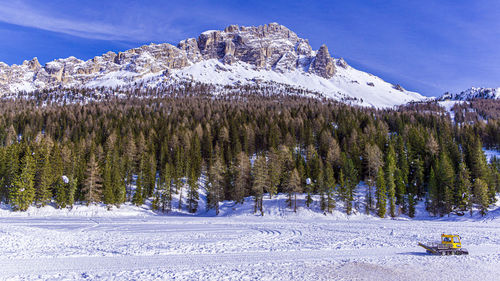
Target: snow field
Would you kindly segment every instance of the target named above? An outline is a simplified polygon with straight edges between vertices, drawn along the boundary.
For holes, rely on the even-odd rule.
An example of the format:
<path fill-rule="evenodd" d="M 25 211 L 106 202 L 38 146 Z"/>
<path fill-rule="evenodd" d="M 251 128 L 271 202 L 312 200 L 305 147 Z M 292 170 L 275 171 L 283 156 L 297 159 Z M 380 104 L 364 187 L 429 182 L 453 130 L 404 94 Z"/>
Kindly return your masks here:
<path fill-rule="evenodd" d="M 335 280 L 472 280 L 493 280 L 500 271 L 500 234 L 498 221 L 468 222 L 386 220 L 365 219 L 361 220 L 336 220 L 325 218 L 207 217 L 170 217 L 153 216 L 145 217 L 87 218 L 82 217 L 14 218 L 4 218 L 0 220 L 1 245 L 0 274 L 1 279 L 20 280 L 107 279 L 164 280 Z M 424 250 L 416 246 L 417 242 L 438 239 L 441 232 L 458 233 L 462 236 L 464 245 L 471 252 L 470 256 L 439 257 L 426 255 Z"/>
<path fill-rule="evenodd" d="M 336 208 L 331 215 L 320 212 L 318 196 L 313 196 L 314 201 L 309 208 L 305 207 L 305 194 L 298 194 L 298 212 L 293 212 L 287 205 L 287 194 L 279 194 L 271 198 L 264 196 L 264 217 L 253 214 L 253 197 L 247 197 L 242 205 L 229 201 L 221 202 L 219 216 L 205 209 L 206 194 L 201 188 L 198 212 L 193 214 L 177 209 L 180 194 L 174 194 L 173 209 L 169 214 L 150 211 L 150 200 L 141 208 L 128 203 L 108 211 L 105 205 L 76 205 L 71 209 L 58 210 L 50 206 L 39 208 L 32 207 L 26 212 L 12 212 L 6 204 L 0 207 L 0 279 L 5 280 L 495 280 L 500 272 L 500 208 L 493 206 L 487 216 L 481 217 L 476 212 L 473 216 L 429 217 L 422 202 L 417 207 L 417 216 L 414 220 L 403 215 L 395 219 L 374 217 L 363 213 L 366 186 L 362 184 L 356 189 L 354 206 L 358 209 L 350 216 L 345 215 L 343 203 L 337 198 Z M 427 255 L 416 243 L 440 240 L 440 233 L 455 233 L 461 235 L 463 244 L 471 252 L 469 256 L 440 257 Z M 185 188 L 182 193 L 184 207 L 187 196 Z M 200 187 L 205 179 L 201 178 Z"/>
<path fill-rule="evenodd" d="M 0 216 L 0 279 L 11 280 L 396 280 L 495 280 L 500 271 L 500 228 L 499 209 L 495 206 L 486 217 L 475 216 L 432 218 L 427 215 L 422 204 L 418 205 L 416 220 L 402 216 L 396 219 L 382 219 L 359 213 L 349 216 L 342 212 L 342 203 L 337 201 L 337 209 L 331 214 L 321 214 L 317 196 L 310 209 L 304 206 L 305 195 L 298 196 L 300 206 L 296 214 L 286 207 L 286 194 L 280 194 L 271 199 L 266 195 L 264 202 L 265 217 L 254 215 L 252 198 L 247 198 L 243 204 L 236 207 L 234 202 L 226 201 L 221 204 L 221 214 L 215 218 L 213 211 L 205 212 L 204 207 L 205 194 L 201 192 L 200 200 L 203 207 L 195 214 L 175 210 L 167 215 L 150 211 L 148 206 L 137 207 L 129 204 L 107 211 L 105 206 L 88 206 L 77 205 L 71 210 L 57 210 L 50 206 L 38 209 L 34 207 L 23 213 L 15 213 L 2 206 Z M 461 235 L 463 244 L 471 252 L 469 256 L 438 257 L 426 255 L 424 249 L 417 247 L 417 243 L 438 240 L 441 233 L 456 233 Z M 356 195 L 356 204 L 361 209 L 365 190 L 360 186 Z M 172 205 L 177 207 L 178 200 Z"/>

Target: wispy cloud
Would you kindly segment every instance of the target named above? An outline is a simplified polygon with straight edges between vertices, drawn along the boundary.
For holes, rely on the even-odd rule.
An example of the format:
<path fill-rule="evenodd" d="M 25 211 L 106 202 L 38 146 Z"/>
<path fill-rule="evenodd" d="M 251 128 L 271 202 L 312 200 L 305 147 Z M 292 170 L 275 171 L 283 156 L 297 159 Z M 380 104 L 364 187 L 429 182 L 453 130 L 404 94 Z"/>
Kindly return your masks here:
<path fill-rule="evenodd" d="M 132 25 L 123 26 L 123 22 L 104 21 L 97 19 L 90 19 L 82 17 L 73 11 L 73 13 L 61 11 L 58 13 L 49 9 L 43 9 L 25 1 L 18 0 L 16 1 L 5 1 L 0 6 L 0 21 L 11 24 L 45 30 L 89 39 L 133 41 L 145 41 L 152 40 L 152 31 L 151 27 L 142 25 Z M 176 30 L 170 29 L 171 33 Z"/>

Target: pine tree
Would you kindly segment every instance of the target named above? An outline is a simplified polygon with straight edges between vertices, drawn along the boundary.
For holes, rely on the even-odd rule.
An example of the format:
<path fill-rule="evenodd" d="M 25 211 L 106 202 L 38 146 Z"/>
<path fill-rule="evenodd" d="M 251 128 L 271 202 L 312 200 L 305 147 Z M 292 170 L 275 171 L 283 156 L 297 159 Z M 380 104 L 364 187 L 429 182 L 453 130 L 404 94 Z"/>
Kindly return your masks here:
<path fill-rule="evenodd" d="M 34 185 L 35 169 L 35 162 L 31 151 L 29 147 L 26 147 L 25 154 L 22 159 L 20 166 L 21 170 L 19 175 L 15 177 L 12 183 L 12 187 L 10 193 L 10 201 L 15 211 L 16 210 L 25 211 L 33 203 L 35 195 Z"/>
<path fill-rule="evenodd" d="M 423 162 L 417 158 L 413 158 L 410 165 L 410 171 L 408 189 L 408 213 L 410 217 L 415 217 L 415 207 L 421 195 L 418 190 L 423 190 L 422 185 L 423 187 L 424 181 Z M 430 207 L 429 206 L 429 202 L 426 201 L 426 206 Z M 429 196 L 426 196 L 427 200 L 429 200 Z"/>
<path fill-rule="evenodd" d="M 134 171 L 136 170 L 136 147 L 134 137 L 130 134 L 126 137 L 126 142 L 124 151 L 125 153 L 123 161 L 124 161 L 125 183 L 126 189 L 126 196 L 129 201 L 131 201 L 132 193 L 132 183 Z"/>
<path fill-rule="evenodd" d="M 428 210 L 431 214 L 437 215 L 439 206 L 438 184 L 434 170 L 434 167 L 431 167 L 429 178 L 428 187 L 428 195 L 429 199 Z"/>
<path fill-rule="evenodd" d="M 465 212 L 469 204 L 470 193 L 472 185 L 470 181 L 470 175 L 469 171 L 466 166 L 465 162 L 462 161 L 459 165 L 457 177 L 455 187 L 456 192 L 455 193 L 455 204 L 460 212 Z"/>
<path fill-rule="evenodd" d="M 72 176 L 71 176 L 66 186 L 67 186 L 67 192 L 66 190 L 67 198 L 67 206 L 72 207 L 74 203 L 76 190 L 77 188 L 78 183 L 77 179 Z"/>
<path fill-rule="evenodd" d="M 320 209 L 324 212 L 326 211 L 328 202 L 328 187 L 325 180 L 326 178 L 324 171 L 325 170 L 322 164 L 321 163 L 321 168 L 318 175 L 318 179 L 317 184 L 320 197 Z"/>
<path fill-rule="evenodd" d="M 152 210 L 156 211 L 160 209 L 161 205 L 161 190 L 162 186 L 161 185 L 157 185 L 157 187 L 154 192 L 153 196 L 152 205 Z"/>
<path fill-rule="evenodd" d="M 309 208 L 312 202 L 313 202 L 312 197 L 312 193 L 314 188 L 316 184 L 309 178 L 309 182 L 306 182 L 305 189 L 306 194 L 306 198 L 305 203 L 307 208 Z"/>
<path fill-rule="evenodd" d="M 115 148 L 113 152 L 112 162 L 111 175 L 112 188 L 114 196 L 114 203 L 118 208 L 126 199 L 126 187 L 125 174 L 123 173 L 124 169 L 123 162 L 121 162 L 119 157 L 118 150 Z"/>
<path fill-rule="evenodd" d="M 339 177 L 339 194 L 342 200 L 342 201 L 346 202 L 347 193 L 346 188 L 347 190 L 346 184 L 346 180 L 342 169 L 340 169 L 338 179 Z M 345 206 L 346 208 L 346 213 L 347 211 L 347 206 Z"/>
<path fill-rule="evenodd" d="M 289 196 L 294 198 L 293 203 L 293 207 L 295 213 L 297 209 L 297 200 L 296 195 L 297 193 L 302 191 L 302 186 L 301 181 L 298 170 L 294 169 L 291 173 L 287 188 L 290 194 L 292 194 Z"/>
<path fill-rule="evenodd" d="M 472 178 L 477 179 L 475 178 L 480 178 L 484 181 L 483 182 L 487 181 L 488 175 L 488 170 L 486 158 L 483 150 L 482 149 L 482 144 L 480 140 L 481 139 L 476 139 L 475 143 L 470 154 L 471 162 L 469 165 L 471 172 L 471 174 Z"/>
<path fill-rule="evenodd" d="M 387 198 L 386 191 L 386 184 L 383 169 L 379 169 L 377 176 L 377 185 L 376 183 L 377 189 L 376 193 L 377 201 L 376 207 L 377 209 L 377 215 L 382 218 L 385 217 L 386 211 Z"/>
<path fill-rule="evenodd" d="M 405 193 L 406 195 L 407 190 L 409 171 L 408 157 L 403 138 L 400 136 L 398 136 L 396 145 L 397 157 L 397 168 L 395 173 L 396 189 L 396 204 L 402 207 L 403 212 L 407 211 L 406 210 Z"/>
<path fill-rule="evenodd" d="M 278 187 L 280 181 L 280 177 L 282 172 L 282 163 L 281 158 L 279 153 L 276 149 L 272 148 L 269 154 L 269 185 L 266 189 L 269 194 L 269 198 L 271 198 L 277 193 Z"/>
<path fill-rule="evenodd" d="M 364 158 L 368 175 L 366 181 L 368 188 L 366 196 L 366 211 L 367 215 L 373 208 L 373 193 L 374 179 L 377 174 L 378 169 L 383 166 L 382 153 L 377 145 L 366 144 L 365 149 Z"/>
<path fill-rule="evenodd" d="M 188 184 L 189 188 L 188 197 L 188 211 L 191 213 L 196 213 L 198 208 L 198 201 L 199 197 L 198 188 L 198 178 L 196 168 L 192 167 L 194 168 L 191 168 L 191 172 L 188 178 Z"/>
<path fill-rule="evenodd" d="M 152 196 L 155 189 L 156 181 L 156 176 L 157 172 L 156 167 L 156 159 L 154 154 L 154 150 L 152 147 L 149 152 L 144 155 L 146 157 L 145 159 L 144 172 L 143 170 L 144 175 L 144 179 L 143 198 L 151 197 Z"/>
<path fill-rule="evenodd" d="M 172 205 L 171 206 L 172 200 L 172 182 L 171 178 L 172 168 L 171 168 L 169 163 L 166 163 L 165 166 L 164 170 L 162 174 L 163 177 L 161 182 L 159 186 L 159 207 L 161 207 L 161 211 L 163 212 L 167 211 L 167 212 L 171 211 Z"/>
<path fill-rule="evenodd" d="M 107 205 L 109 210 L 110 206 L 115 203 L 115 200 L 113 190 L 112 168 L 113 162 L 112 164 L 112 160 L 111 151 L 109 151 L 106 157 L 105 163 L 102 175 L 103 175 L 103 203 Z"/>
<path fill-rule="evenodd" d="M 335 187 L 336 183 L 335 182 L 334 172 L 332 167 L 328 165 L 325 171 L 325 175 L 326 195 L 327 200 L 326 205 L 326 209 L 330 214 L 335 207 L 335 198 L 334 200 Z"/>
<path fill-rule="evenodd" d="M 386 163 L 386 179 L 387 191 L 390 209 L 390 214 L 391 218 L 396 216 L 395 203 L 395 193 L 396 188 L 394 175 L 395 173 L 396 166 L 395 152 L 392 143 L 389 146 L 387 154 Z"/>
<path fill-rule="evenodd" d="M 474 195 L 476 203 L 478 206 L 480 210 L 481 215 L 484 216 L 486 213 L 489 205 L 488 192 L 488 187 L 486 183 L 480 178 L 476 178 L 474 182 Z"/>
<path fill-rule="evenodd" d="M 223 201 L 224 185 L 224 175 L 225 171 L 223 163 L 218 149 L 216 147 L 215 161 L 214 159 L 213 164 L 210 168 L 209 177 L 208 204 L 207 207 L 215 209 L 217 216 L 219 213 L 219 202 Z"/>
<path fill-rule="evenodd" d="M 236 176 L 234 184 L 234 198 L 237 203 L 243 203 L 245 196 L 250 188 L 251 179 L 250 172 L 250 162 L 248 157 L 245 152 L 240 152 L 237 157 L 237 165 L 235 168 L 236 172 Z"/>
<path fill-rule="evenodd" d="M 67 197 L 65 184 L 63 181 L 63 164 L 60 146 L 56 144 L 53 149 L 50 158 L 50 167 L 52 179 L 51 184 L 51 188 L 53 191 L 55 198 L 55 202 L 58 208 L 62 208 L 66 207 L 67 202 Z"/>
<path fill-rule="evenodd" d="M 182 147 L 180 147 L 176 149 L 175 154 L 175 163 L 174 168 L 175 166 L 174 179 L 175 191 L 178 195 L 179 193 L 178 209 L 181 210 L 182 208 L 182 195 L 183 195 L 182 191 L 184 183 L 182 182 L 183 172 L 183 160 L 182 162 L 183 156 Z"/>
<path fill-rule="evenodd" d="M 449 214 L 452 210 L 454 198 L 453 197 L 454 184 L 455 174 L 448 155 L 444 152 L 441 152 L 438 170 L 439 177 L 437 178 L 437 182 L 442 191 L 441 201 L 439 205 L 440 210 L 442 214 Z"/>
<path fill-rule="evenodd" d="M 406 213 L 406 205 L 405 198 L 406 190 L 406 186 L 404 178 L 404 174 L 401 169 L 397 168 L 396 167 L 395 174 L 394 172 L 395 177 L 396 199 L 396 204 L 399 205 L 403 213 Z"/>
<path fill-rule="evenodd" d="M 44 206 L 50 202 L 52 196 L 51 191 L 51 186 L 53 177 L 52 176 L 50 168 L 49 156 L 46 152 L 43 156 L 43 161 L 41 164 L 39 182 L 38 187 L 35 194 L 35 200 L 38 206 Z"/>
<path fill-rule="evenodd" d="M 254 164 L 253 175 L 254 179 L 252 187 L 252 191 L 255 197 L 254 213 L 259 211 L 263 217 L 264 214 L 263 209 L 263 194 L 269 183 L 269 172 L 267 167 L 267 163 L 265 155 L 259 155 L 256 159 Z"/>
<path fill-rule="evenodd" d="M 355 188 L 358 182 L 358 173 L 351 158 L 349 158 L 343 153 L 342 159 L 343 165 L 342 164 L 343 173 L 345 176 L 345 196 L 344 196 L 346 208 L 346 212 L 349 216 L 352 212 Z"/>
<path fill-rule="evenodd" d="M 94 203 L 100 202 L 102 182 L 102 180 L 100 171 L 99 166 L 96 160 L 94 153 L 91 153 L 86 172 L 86 178 L 84 184 L 83 191 L 85 199 L 88 205 Z"/>
<path fill-rule="evenodd" d="M 143 198 L 144 190 L 145 179 L 144 174 L 144 169 L 145 163 L 144 165 L 144 161 L 143 157 L 140 161 L 139 170 L 136 181 L 136 187 L 135 192 L 132 199 L 132 203 L 138 206 L 141 206 L 144 202 L 144 196 Z"/>

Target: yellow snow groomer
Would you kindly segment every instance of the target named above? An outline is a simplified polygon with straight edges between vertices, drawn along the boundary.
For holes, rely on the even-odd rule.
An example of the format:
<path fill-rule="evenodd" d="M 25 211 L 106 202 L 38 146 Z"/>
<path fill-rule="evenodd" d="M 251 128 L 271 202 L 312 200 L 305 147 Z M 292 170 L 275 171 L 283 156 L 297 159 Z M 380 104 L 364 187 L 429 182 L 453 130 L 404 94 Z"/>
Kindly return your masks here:
<path fill-rule="evenodd" d="M 437 243 L 429 244 L 418 243 L 418 245 L 426 249 L 427 253 L 438 255 L 469 255 L 468 250 L 461 247 L 461 240 L 459 235 L 441 234 L 441 243 Z"/>

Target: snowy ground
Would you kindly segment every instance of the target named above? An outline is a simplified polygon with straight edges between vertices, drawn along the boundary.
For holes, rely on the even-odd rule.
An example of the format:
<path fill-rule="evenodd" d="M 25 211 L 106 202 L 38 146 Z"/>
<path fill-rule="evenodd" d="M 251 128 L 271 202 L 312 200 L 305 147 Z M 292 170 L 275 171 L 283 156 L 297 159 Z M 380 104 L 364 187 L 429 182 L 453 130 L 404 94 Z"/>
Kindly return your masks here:
<path fill-rule="evenodd" d="M 490 150 L 483 148 L 484 152 L 488 162 L 492 162 L 491 161 L 494 157 L 499 158 L 500 158 L 500 150 L 494 150 L 490 149 Z"/>
<path fill-rule="evenodd" d="M 287 209 L 284 201 L 285 195 L 265 202 L 265 217 L 254 216 L 250 199 L 235 211 L 233 202 L 225 202 L 220 217 L 201 212 L 195 216 L 179 213 L 168 216 L 156 214 L 148 210 L 128 205 L 109 212 L 103 207 L 78 206 L 71 211 L 54 210 L 51 206 L 40 209 L 33 208 L 25 213 L 12 213 L 4 207 L 0 211 L 0 280 L 64 280 L 71 279 L 94 280 L 328 280 L 496 280 L 500 273 L 500 216 L 500 210 L 494 209 L 485 217 L 458 217 L 431 219 L 420 213 L 419 219 L 381 219 L 359 214 L 348 217 L 339 210 L 328 216 L 302 208 L 296 214 Z M 470 252 L 470 256 L 429 256 L 415 244 L 420 241 L 438 240 L 442 232 L 461 234 L 464 245 Z"/>

